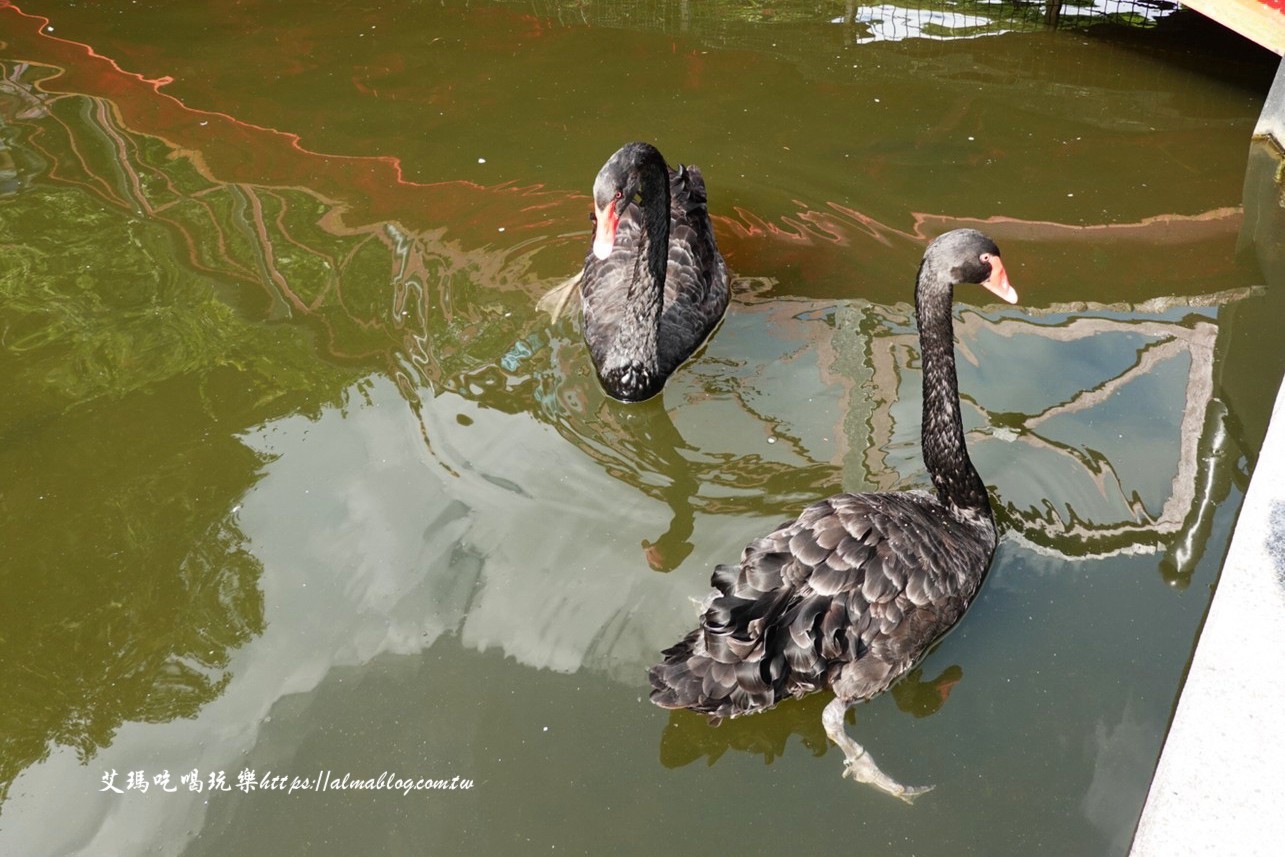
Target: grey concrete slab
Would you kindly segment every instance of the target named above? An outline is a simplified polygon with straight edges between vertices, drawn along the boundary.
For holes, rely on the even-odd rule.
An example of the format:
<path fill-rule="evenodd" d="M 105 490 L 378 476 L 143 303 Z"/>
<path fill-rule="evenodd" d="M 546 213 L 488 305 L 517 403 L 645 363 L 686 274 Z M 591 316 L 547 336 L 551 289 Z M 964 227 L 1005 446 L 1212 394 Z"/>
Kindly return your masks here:
<path fill-rule="evenodd" d="M 1285 649 L 1285 389 L 1283 385 L 1277 396 L 1268 432 L 1236 525 L 1231 545 L 1153 781 L 1132 847 L 1131 857 L 1186 857 L 1197 854 L 1224 857 L 1277 857 L 1285 853 L 1285 688 L 1280 671 Z"/>

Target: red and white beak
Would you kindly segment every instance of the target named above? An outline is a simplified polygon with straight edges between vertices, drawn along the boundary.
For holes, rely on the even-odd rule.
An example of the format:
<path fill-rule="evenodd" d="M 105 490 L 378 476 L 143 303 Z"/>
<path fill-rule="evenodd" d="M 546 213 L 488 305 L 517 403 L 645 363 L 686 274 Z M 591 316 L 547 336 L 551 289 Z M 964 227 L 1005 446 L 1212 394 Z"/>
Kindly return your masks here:
<path fill-rule="evenodd" d="M 1017 302 L 1018 297 L 1016 292 L 1009 282 L 1002 260 L 996 255 L 988 255 L 983 257 L 984 261 L 988 261 L 992 268 L 991 275 L 980 284 L 1008 303 L 1013 304 Z"/>
<path fill-rule="evenodd" d="M 595 209 L 596 228 L 592 248 L 594 256 L 600 260 L 606 260 L 613 249 L 615 236 L 619 222 L 619 216 L 614 201 L 608 203 L 605 209 Z"/>

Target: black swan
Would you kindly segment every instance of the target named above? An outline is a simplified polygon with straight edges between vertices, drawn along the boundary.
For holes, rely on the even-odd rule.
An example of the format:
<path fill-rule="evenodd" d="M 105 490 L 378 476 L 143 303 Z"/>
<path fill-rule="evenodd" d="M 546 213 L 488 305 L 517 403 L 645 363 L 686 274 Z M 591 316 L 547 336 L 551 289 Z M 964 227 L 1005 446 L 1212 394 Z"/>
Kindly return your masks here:
<path fill-rule="evenodd" d="M 841 494 L 808 506 L 799 517 L 745 547 L 739 566 L 717 565 L 697 629 L 663 653 L 665 661 L 650 670 L 651 700 L 661 707 L 704 712 L 712 721 L 762 711 L 789 697 L 798 697 L 829 687 L 837 694 L 821 716 L 827 734 L 845 753 L 845 774 L 909 801 L 931 787 L 906 787 L 887 776 L 843 729 L 846 708 L 877 695 L 912 668 L 934 642 L 959 620 L 980 586 L 996 545 L 997 533 L 985 486 L 969 460 L 962 428 L 954 354 L 952 304 L 954 283 L 979 283 L 1010 303 L 1017 301 L 994 241 L 976 230 L 961 229 L 944 234 L 929 244 L 920 266 L 915 295 L 923 378 L 922 449 L 936 496 L 923 492 Z"/>
<path fill-rule="evenodd" d="M 660 152 L 648 143 L 632 142 L 617 150 L 600 170 L 593 185 L 595 236 L 583 269 L 581 289 L 585 339 L 602 386 L 611 397 L 628 402 L 638 402 L 658 394 L 670 374 L 704 342 L 724 314 L 729 298 L 728 273 L 716 246 L 708 214 L 705 184 L 698 169 L 691 166 L 670 170 Z"/>

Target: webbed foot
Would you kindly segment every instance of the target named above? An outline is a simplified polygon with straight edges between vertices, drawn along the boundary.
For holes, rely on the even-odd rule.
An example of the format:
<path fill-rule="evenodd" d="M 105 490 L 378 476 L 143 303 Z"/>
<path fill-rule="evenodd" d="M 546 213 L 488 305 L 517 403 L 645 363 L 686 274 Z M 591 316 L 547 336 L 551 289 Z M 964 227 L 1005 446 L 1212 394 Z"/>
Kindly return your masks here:
<path fill-rule="evenodd" d="M 918 797 L 934 789 L 934 785 L 918 786 L 909 786 L 901 784 L 883 772 L 877 765 L 869 753 L 863 750 L 859 757 L 846 759 L 843 776 L 859 783 L 868 784 L 909 804 L 913 804 Z"/>
<path fill-rule="evenodd" d="M 846 734 L 843 725 L 843 715 L 847 705 L 837 697 L 825 707 L 822 718 L 827 734 L 845 754 L 845 768 L 843 776 L 852 778 L 855 782 L 868 784 L 911 805 L 921 795 L 932 790 L 934 786 L 905 786 L 883 772 L 869 753 Z"/>

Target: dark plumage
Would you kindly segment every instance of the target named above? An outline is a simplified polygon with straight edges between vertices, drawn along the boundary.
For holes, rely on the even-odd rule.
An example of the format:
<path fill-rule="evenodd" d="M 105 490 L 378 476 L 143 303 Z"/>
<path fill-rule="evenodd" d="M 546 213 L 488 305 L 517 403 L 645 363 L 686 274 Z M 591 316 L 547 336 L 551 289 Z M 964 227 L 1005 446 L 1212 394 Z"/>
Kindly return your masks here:
<path fill-rule="evenodd" d="M 704 342 L 725 313 L 729 295 L 728 273 L 715 244 L 702 176 L 694 166 L 669 170 L 661 153 L 649 144 L 637 142 L 624 145 L 603 166 L 594 182 L 595 239 L 585 261 L 581 289 L 585 339 L 602 386 L 612 397 L 634 403 L 658 394 L 670 374 Z"/>
<path fill-rule="evenodd" d="M 651 670 L 652 701 L 665 708 L 687 708 L 717 719 L 764 711 L 784 699 L 831 687 L 837 695 L 822 714 L 827 733 L 845 752 L 846 773 L 908 800 L 926 789 L 907 788 L 883 774 L 865 752 L 843 732 L 843 713 L 848 706 L 880 693 L 915 665 L 932 643 L 958 621 L 978 590 L 995 547 L 997 534 L 985 486 L 971 464 L 964 441 L 953 352 L 952 296 L 954 283 L 980 283 L 1010 303 L 1016 300 L 994 242 L 975 230 L 956 230 L 940 237 L 927 247 L 917 280 L 916 304 L 923 372 L 923 452 L 936 492 L 841 494 L 808 506 L 799 517 L 745 547 L 739 566 L 718 565 L 698 628 L 664 653 L 665 661 Z"/>

